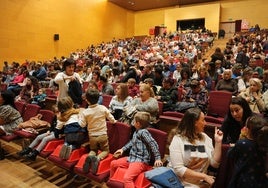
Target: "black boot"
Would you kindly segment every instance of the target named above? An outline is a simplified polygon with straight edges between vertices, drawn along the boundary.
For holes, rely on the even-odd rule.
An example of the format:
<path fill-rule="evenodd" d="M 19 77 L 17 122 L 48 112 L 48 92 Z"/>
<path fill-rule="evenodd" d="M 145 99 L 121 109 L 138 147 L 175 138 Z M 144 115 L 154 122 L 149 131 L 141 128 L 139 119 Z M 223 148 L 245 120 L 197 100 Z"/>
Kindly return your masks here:
<path fill-rule="evenodd" d="M 33 148 L 27 147 L 22 150 L 16 153 L 18 154 L 18 155 L 22 157 L 23 156 L 29 154 L 31 151 L 32 153 L 32 149 Z"/>
<path fill-rule="evenodd" d="M 32 151 L 32 152 L 27 155 L 26 154 L 26 158 L 30 160 L 35 161 L 37 156 L 39 153 L 39 151 L 35 150 Z"/>

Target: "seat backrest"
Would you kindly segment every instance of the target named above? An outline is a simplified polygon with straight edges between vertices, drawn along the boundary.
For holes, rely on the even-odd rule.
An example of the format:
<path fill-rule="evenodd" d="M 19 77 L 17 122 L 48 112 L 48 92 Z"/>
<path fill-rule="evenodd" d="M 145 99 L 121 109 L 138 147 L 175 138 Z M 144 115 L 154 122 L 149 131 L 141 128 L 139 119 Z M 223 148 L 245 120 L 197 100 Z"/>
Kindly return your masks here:
<path fill-rule="evenodd" d="M 167 139 L 168 135 L 167 133 L 158 129 L 152 128 L 147 128 L 147 129 L 150 133 L 157 143 L 159 147 L 159 151 L 161 155 L 161 158 L 163 158 L 165 154 L 166 150 Z"/>
<path fill-rule="evenodd" d="M 52 124 L 55 117 L 55 113 L 54 112 L 50 110 L 41 109 L 40 108 L 39 113 L 42 114 L 42 120 L 49 122 L 51 124 Z"/>
<path fill-rule="evenodd" d="M 159 101 L 158 102 L 159 114 L 157 115 L 162 115 L 163 113 L 163 102 Z"/>
<path fill-rule="evenodd" d="M 107 132 L 109 141 L 109 145 L 110 153 L 114 153 L 116 151 L 121 148 L 130 140 L 131 128 L 130 126 L 126 124 L 121 122 L 117 122 L 114 124 L 110 123 L 112 122 L 107 122 Z"/>
<path fill-rule="evenodd" d="M 88 81 L 84 81 L 82 85 L 82 90 L 84 94 L 88 88 L 89 82 Z"/>
<path fill-rule="evenodd" d="M 228 112 L 229 106 L 229 105 L 231 101 L 232 95 L 232 93 L 227 91 L 212 91 L 209 93 L 208 104 L 208 115 L 223 117 L 223 119 Z"/>
<path fill-rule="evenodd" d="M 213 187 L 218 188 L 223 188 L 227 187 L 232 175 L 233 169 L 234 168 L 232 160 L 228 157 L 228 151 L 230 147 L 230 145 L 228 144 L 223 144 L 222 147 L 221 163 L 219 168 L 218 169 L 218 170 L 214 185 Z"/>
<path fill-rule="evenodd" d="M 173 111 L 167 111 L 162 113 L 164 114 L 162 115 L 169 116 L 178 118 L 182 118 L 184 115 L 184 113 Z"/>
<path fill-rule="evenodd" d="M 24 110 L 25 112 L 26 103 L 22 101 L 15 101 L 14 104 L 15 104 L 15 108 L 18 110 L 21 115 L 22 117 L 23 115 Z"/>
<path fill-rule="evenodd" d="M 27 104 L 23 113 L 23 116 L 22 117 L 24 121 L 27 121 L 28 120 L 32 117 L 36 116 L 38 114 L 41 107 L 35 104 Z"/>
<path fill-rule="evenodd" d="M 109 108 L 109 105 L 111 100 L 113 96 L 112 95 L 108 95 L 104 94 L 102 95 L 103 99 L 103 103 L 102 104 L 108 108 Z"/>

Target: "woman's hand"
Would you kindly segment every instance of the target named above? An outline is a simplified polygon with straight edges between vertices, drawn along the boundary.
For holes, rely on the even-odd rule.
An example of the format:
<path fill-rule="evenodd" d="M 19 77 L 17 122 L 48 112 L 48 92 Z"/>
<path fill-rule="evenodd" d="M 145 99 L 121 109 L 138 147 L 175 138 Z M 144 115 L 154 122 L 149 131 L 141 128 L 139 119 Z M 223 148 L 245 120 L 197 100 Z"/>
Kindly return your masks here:
<path fill-rule="evenodd" d="M 221 143 L 223 138 L 223 132 L 216 127 L 215 128 L 214 139 L 216 143 Z"/>
<path fill-rule="evenodd" d="M 215 182 L 215 177 L 214 176 L 206 175 L 205 176 L 204 181 L 211 185 Z"/>

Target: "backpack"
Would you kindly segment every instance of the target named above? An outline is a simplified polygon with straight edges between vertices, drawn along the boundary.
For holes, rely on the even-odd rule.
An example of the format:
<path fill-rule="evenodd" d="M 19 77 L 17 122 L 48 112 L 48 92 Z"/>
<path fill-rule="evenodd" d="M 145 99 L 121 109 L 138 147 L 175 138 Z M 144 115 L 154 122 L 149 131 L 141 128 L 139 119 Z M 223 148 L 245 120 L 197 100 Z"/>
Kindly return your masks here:
<path fill-rule="evenodd" d="M 72 80 L 74 81 L 70 81 L 68 85 L 69 86 L 68 89 L 68 93 L 69 95 L 72 99 L 75 104 L 82 104 L 82 87 L 79 81 L 77 80 Z"/>

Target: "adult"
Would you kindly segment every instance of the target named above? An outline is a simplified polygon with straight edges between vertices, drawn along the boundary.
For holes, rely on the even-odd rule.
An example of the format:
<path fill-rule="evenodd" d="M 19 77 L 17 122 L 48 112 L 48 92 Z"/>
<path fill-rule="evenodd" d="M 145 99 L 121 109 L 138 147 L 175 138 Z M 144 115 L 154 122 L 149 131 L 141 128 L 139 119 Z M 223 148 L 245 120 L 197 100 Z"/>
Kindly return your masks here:
<path fill-rule="evenodd" d="M 160 101 L 163 102 L 163 111 L 174 111 L 175 109 L 175 105 L 178 100 L 178 90 L 175 86 L 174 88 L 174 80 L 171 78 L 167 77 L 166 79 L 165 77 L 162 83 L 162 86 L 159 91 L 156 97 L 155 98 Z"/>
<path fill-rule="evenodd" d="M 69 83 L 72 81 L 76 81 L 80 83 L 80 84 L 82 83 L 82 79 L 80 78 L 79 74 L 75 72 L 76 64 L 76 62 L 72 59 L 66 59 L 63 63 L 63 71 L 58 73 L 55 78 L 54 80 L 57 85 L 58 83 L 59 89 L 59 91 L 58 100 L 62 98 L 70 96 L 69 95 L 69 91 L 68 93 L 69 87 Z"/>
<path fill-rule="evenodd" d="M 159 113 L 159 108 L 157 100 L 153 97 L 155 97 L 152 88 L 148 85 L 150 84 L 141 84 L 139 89 L 140 91 L 140 96 L 132 100 L 132 101 L 127 108 L 133 107 L 138 111 L 142 111 L 149 112 L 151 116 L 150 122 L 153 124 L 157 122 Z"/>
<path fill-rule="evenodd" d="M 129 105 L 129 104 L 132 100 L 132 98 L 133 97 L 129 96 L 128 89 L 128 85 L 124 83 L 121 83 L 116 87 L 115 92 L 115 96 L 113 96 L 111 100 L 109 105 L 109 109 L 112 114 L 117 121 L 121 116 L 124 108 Z"/>
<path fill-rule="evenodd" d="M 238 91 L 238 89 L 237 82 L 233 79 L 231 78 L 232 72 L 230 69 L 226 69 L 223 73 L 223 79 L 219 80 L 217 84 L 216 85 L 215 90 L 219 90 L 219 91 L 221 90 L 230 92 L 234 95 L 236 95 Z"/>
<path fill-rule="evenodd" d="M 257 78 L 251 78 L 249 81 L 250 86 L 244 91 L 239 94 L 239 96 L 243 97 L 249 104 L 249 105 L 251 109 L 254 113 L 262 113 L 265 109 L 265 107 L 262 95 L 262 85 L 261 80 L 260 80 Z"/>
<path fill-rule="evenodd" d="M 23 122 L 23 120 L 20 113 L 15 109 L 14 100 L 14 94 L 10 91 L 2 91 L 0 95 L 0 135 L 8 135 L 12 134 L 19 124 Z"/>
<path fill-rule="evenodd" d="M 229 110 L 227 115 L 224 120 L 223 125 L 222 123 L 221 130 L 222 130 L 224 134 L 223 139 L 223 143 L 235 143 L 239 138 L 239 136 L 241 132 L 241 130 L 244 126 L 247 118 L 252 115 L 252 111 L 249 106 L 249 105 L 245 99 L 241 97 L 236 97 L 232 98 L 229 106 Z"/>
<path fill-rule="evenodd" d="M 215 128 L 214 141 L 215 139 L 215 150 L 213 147 L 212 139 L 208 135 L 204 133 L 204 128 L 206 124 L 205 117 L 204 113 L 198 108 L 189 108 L 186 112 L 176 130 L 176 134 L 175 134 L 169 147 L 170 155 L 170 161 L 169 165 L 175 172 L 180 180 L 183 184 L 185 188 L 189 187 L 193 188 L 202 187 L 209 187 L 215 182 L 215 177 L 207 174 L 207 170 L 210 165 L 215 168 L 219 167 L 220 163 L 221 155 L 221 144 L 223 136 L 221 131 Z"/>
<path fill-rule="evenodd" d="M 114 95 L 114 89 L 112 85 L 108 82 L 108 80 L 107 76 L 103 75 L 100 76 L 100 81 L 102 85 L 101 93 L 103 94 L 110 95 Z"/>
<path fill-rule="evenodd" d="M 245 91 L 247 87 L 248 89 L 249 85 L 249 81 L 253 74 L 253 69 L 250 67 L 248 67 L 244 69 L 241 78 L 238 79 L 238 91 L 239 93 Z"/>

